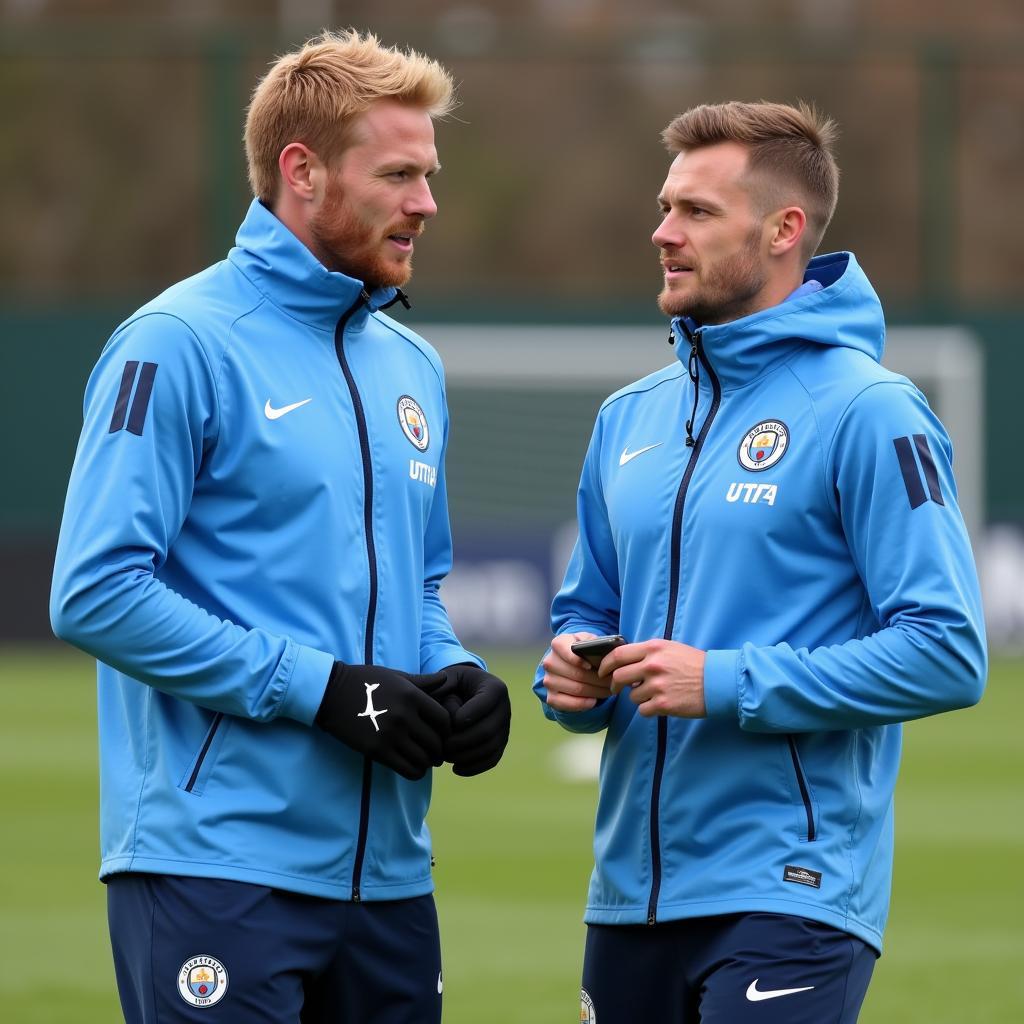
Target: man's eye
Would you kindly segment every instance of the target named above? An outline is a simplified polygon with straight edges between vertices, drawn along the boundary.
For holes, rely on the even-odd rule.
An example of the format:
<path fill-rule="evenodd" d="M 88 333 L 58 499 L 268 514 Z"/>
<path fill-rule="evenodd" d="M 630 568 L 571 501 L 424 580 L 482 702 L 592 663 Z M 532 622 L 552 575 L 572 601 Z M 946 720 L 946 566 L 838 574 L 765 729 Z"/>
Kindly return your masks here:
<path fill-rule="evenodd" d="M 389 173 L 388 177 L 389 176 L 397 180 L 405 180 L 408 176 L 408 172 L 404 170 L 398 170 Z"/>
<path fill-rule="evenodd" d="M 691 215 L 695 217 L 700 218 L 704 217 L 708 215 L 709 211 L 699 207 L 691 207 Z"/>

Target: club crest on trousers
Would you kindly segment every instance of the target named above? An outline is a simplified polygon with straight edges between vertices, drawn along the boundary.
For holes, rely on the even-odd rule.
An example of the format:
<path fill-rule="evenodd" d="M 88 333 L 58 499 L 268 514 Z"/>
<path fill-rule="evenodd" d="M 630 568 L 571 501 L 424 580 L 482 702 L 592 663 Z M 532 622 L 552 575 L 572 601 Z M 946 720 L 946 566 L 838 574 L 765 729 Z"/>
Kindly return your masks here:
<path fill-rule="evenodd" d="M 201 955 L 189 958 L 178 971 L 178 990 L 183 1000 L 193 1006 L 200 1007 L 212 1006 L 225 997 L 228 986 L 228 976 L 225 966 L 218 960 L 210 956 Z"/>

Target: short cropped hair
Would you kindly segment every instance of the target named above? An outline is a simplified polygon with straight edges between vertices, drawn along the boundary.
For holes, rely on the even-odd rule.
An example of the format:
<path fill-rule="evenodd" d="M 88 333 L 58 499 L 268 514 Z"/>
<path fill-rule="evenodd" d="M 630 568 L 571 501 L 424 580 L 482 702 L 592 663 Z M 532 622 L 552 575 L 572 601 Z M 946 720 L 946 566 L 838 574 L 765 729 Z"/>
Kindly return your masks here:
<path fill-rule="evenodd" d="M 748 149 L 748 177 L 755 179 L 753 192 L 764 214 L 790 203 L 801 206 L 808 218 L 803 252 L 808 260 L 816 250 L 832 218 L 838 198 L 839 170 L 832 149 L 838 135 L 837 124 L 802 101 L 796 106 L 763 101 L 752 103 L 734 101 L 722 104 L 697 106 L 676 117 L 663 131 L 662 138 L 669 152 L 678 153 L 726 142 L 739 143 Z"/>
<path fill-rule="evenodd" d="M 454 107 L 454 84 L 450 73 L 439 63 L 416 52 L 383 46 L 375 35 L 351 30 L 340 32 L 325 31 L 296 50 L 277 59 L 255 88 L 247 113 L 245 142 L 250 184 L 255 197 L 272 204 L 279 184 L 278 162 L 281 151 L 292 142 L 302 142 L 327 164 L 333 161 L 347 145 L 349 124 L 379 99 L 392 99 L 425 109 L 432 117 L 442 117 Z"/>

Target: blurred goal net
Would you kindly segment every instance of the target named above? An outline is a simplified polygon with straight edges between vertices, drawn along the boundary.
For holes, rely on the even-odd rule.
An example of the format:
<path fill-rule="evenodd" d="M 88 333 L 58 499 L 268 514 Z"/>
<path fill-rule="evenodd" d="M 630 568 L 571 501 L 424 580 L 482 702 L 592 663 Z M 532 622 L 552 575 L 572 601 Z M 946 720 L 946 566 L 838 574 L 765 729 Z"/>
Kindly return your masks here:
<path fill-rule="evenodd" d="M 575 493 L 582 461 L 599 405 L 613 391 L 676 360 L 675 351 L 667 342 L 667 326 L 599 326 L 432 324 L 415 328 L 439 350 L 445 365 L 452 427 L 447 463 L 450 510 L 456 545 L 456 566 L 443 592 L 456 626 L 467 642 L 530 643 L 546 635 L 548 604 L 561 576 L 575 532 Z M 972 333 L 957 326 L 889 328 L 883 363 L 910 378 L 923 390 L 952 437 L 960 503 L 976 547 L 984 524 L 984 362 L 981 348 Z"/>

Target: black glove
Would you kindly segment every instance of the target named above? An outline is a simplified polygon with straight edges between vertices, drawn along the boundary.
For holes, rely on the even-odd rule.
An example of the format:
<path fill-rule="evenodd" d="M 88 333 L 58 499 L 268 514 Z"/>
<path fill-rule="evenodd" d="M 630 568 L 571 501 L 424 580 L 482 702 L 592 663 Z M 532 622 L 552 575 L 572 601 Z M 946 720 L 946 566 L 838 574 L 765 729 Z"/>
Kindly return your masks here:
<path fill-rule="evenodd" d="M 445 670 L 448 681 L 453 684 L 458 705 L 452 715 L 452 734 L 444 746 L 444 760 L 453 762 L 453 773 L 462 776 L 473 776 L 484 772 L 497 765 L 508 741 L 510 729 L 511 707 L 506 684 L 499 678 L 472 664 L 455 664 Z M 441 698 L 450 708 L 454 705 L 451 696 L 442 693 Z"/>
<path fill-rule="evenodd" d="M 441 702 L 455 687 L 443 672 L 426 675 L 411 674 L 375 665 L 351 665 L 335 661 L 314 723 L 356 751 L 412 780 L 421 779 L 431 765 L 440 766 L 444 760 L 444 744 L 452 732 L 451 715 Z"/>

